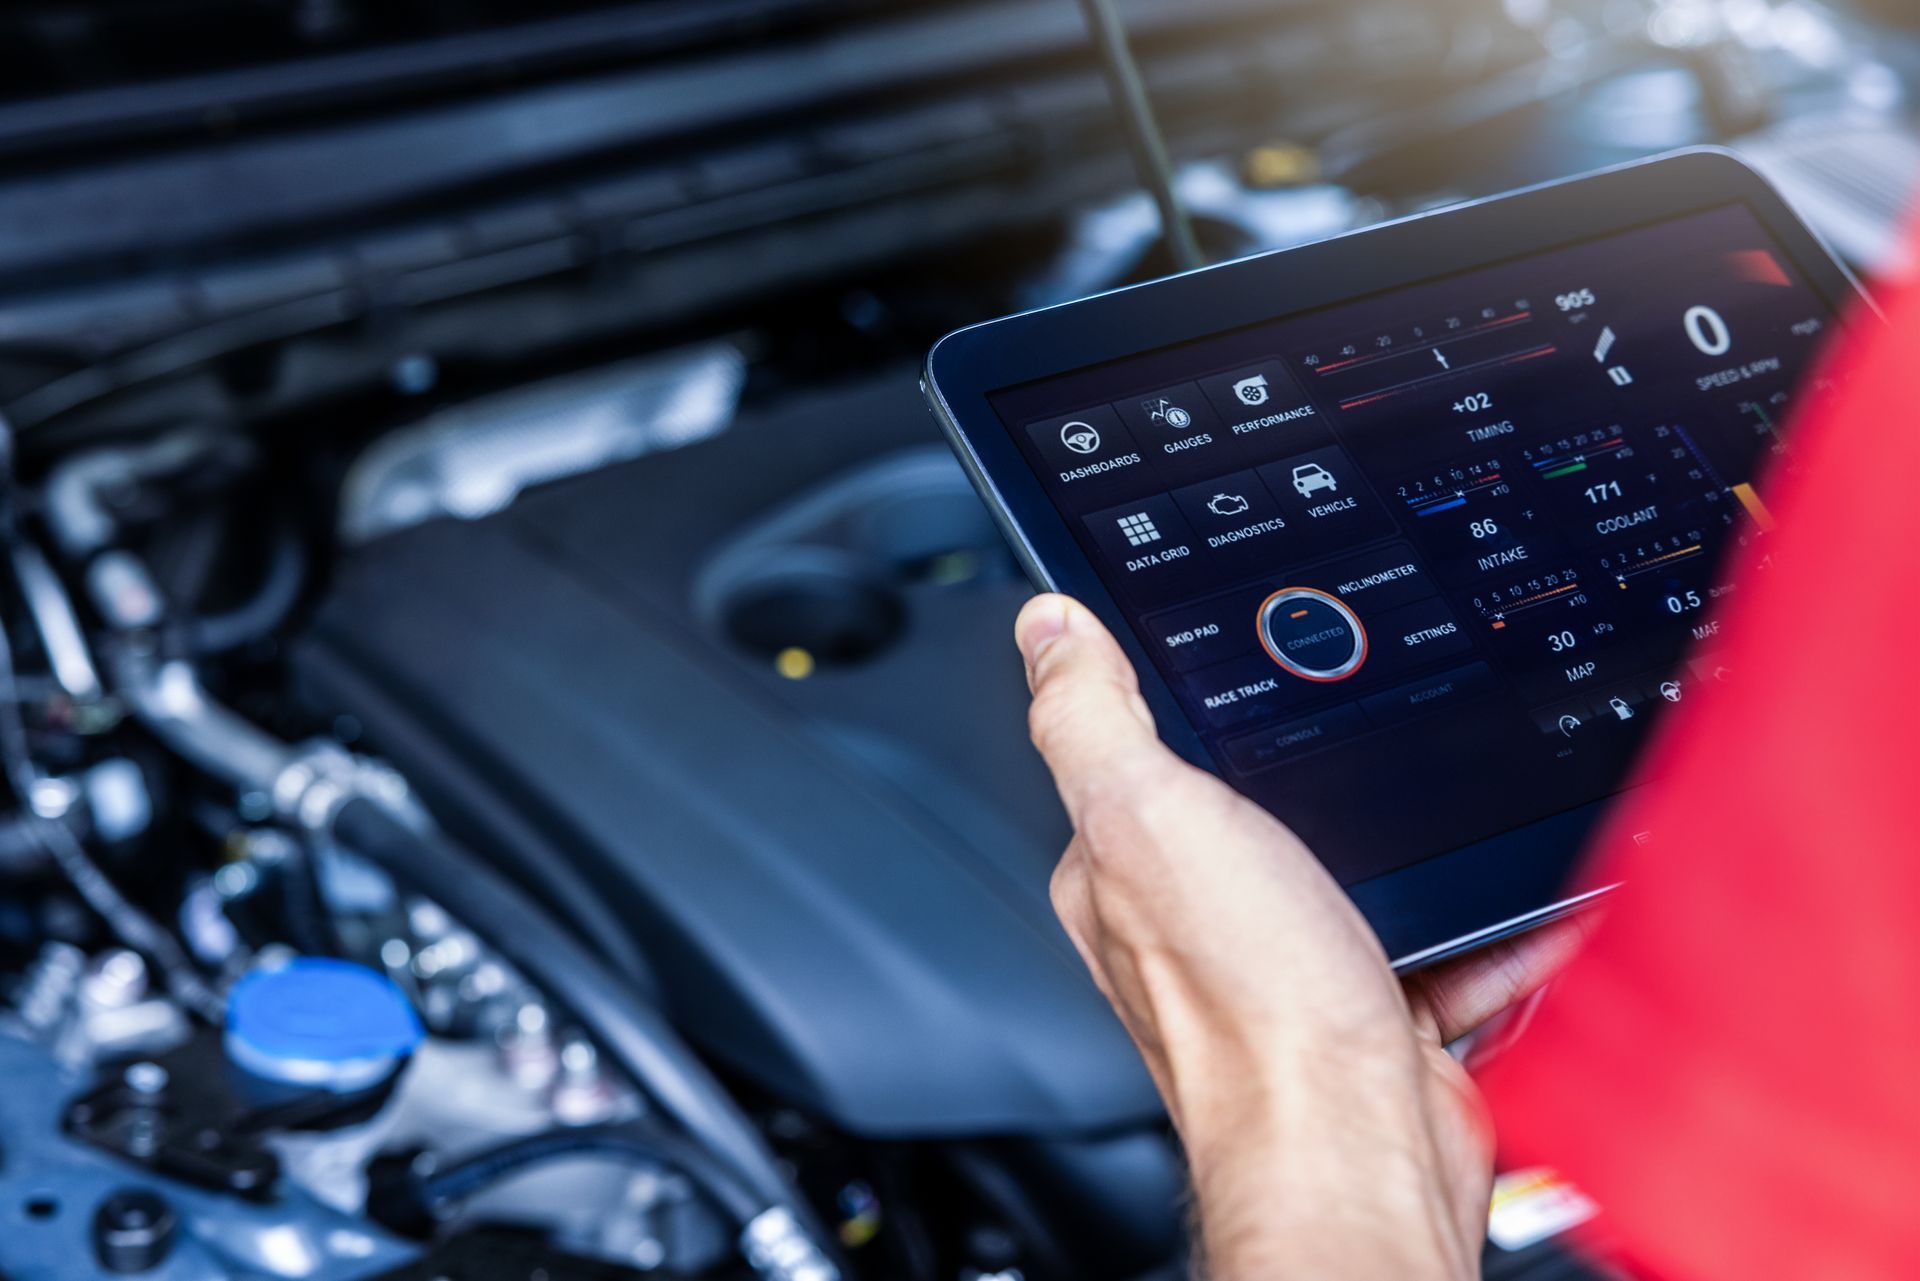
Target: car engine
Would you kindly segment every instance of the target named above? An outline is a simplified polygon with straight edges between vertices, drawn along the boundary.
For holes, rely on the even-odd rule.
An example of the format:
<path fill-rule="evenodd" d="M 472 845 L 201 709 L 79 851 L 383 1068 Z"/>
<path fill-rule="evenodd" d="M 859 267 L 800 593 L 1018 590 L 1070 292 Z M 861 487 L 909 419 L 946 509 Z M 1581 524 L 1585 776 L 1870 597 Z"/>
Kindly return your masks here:
<path fill-rule="evenodd" d="M 1026 690 L 1008 632 L 1028 587 L 920 402 L 917 359 L 947 328 L 1163 274 L 1176 264 L 1134 172 L 1080 14 L 1068 0 L 641 0 L 589 3 L 188 0 L 162 8 L 102 1 L 0 14 L 10 85 L 0 97 L 0 758 L 10 786 L 0 845 L 0 1277 L 480 1281 L 759 1276 L 788 1281 L 1118 1281 L 1185 1275 L 1184 1167 L 1149 1078 L 1053 918 L 1046 884 L 1069 830 L 1025 731 Z M 1691 142 L 1730 143 L 1763 168 L 1857 267 L 1887 273 L 1916 152 L 1910 102 L 1920 48 L 1897 9 L 1778 0 L 1139 0 L 1121 5 L 1205 252 L 1229 258 Z M 1488 1247 L 1488 1277 L 1584 1276 L 1548 1240 Z"/>

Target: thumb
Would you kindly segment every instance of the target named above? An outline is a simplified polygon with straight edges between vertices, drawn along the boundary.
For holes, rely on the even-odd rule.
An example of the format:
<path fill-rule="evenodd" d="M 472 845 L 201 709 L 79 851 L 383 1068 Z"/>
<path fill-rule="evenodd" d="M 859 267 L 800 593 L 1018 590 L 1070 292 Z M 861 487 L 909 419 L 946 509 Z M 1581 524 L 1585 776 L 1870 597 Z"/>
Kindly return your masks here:
<path fill-rule="evenodd" d="M 1055 594 L 1036 596 L 1023 609 L 1015 625 L 1016 639 L 1026 663 L 1033 700 L 1029 718 L 1032 739 L 1047 763 L 1076 829 L 1094 798 L 1147 782 L 1142 773 L 1174 767 L 1178 760 L 1158 739 L 1150 712 L 1140 694 L 1136 672 L 1115 639 L 1089 610 L 1070 598 Z"/>

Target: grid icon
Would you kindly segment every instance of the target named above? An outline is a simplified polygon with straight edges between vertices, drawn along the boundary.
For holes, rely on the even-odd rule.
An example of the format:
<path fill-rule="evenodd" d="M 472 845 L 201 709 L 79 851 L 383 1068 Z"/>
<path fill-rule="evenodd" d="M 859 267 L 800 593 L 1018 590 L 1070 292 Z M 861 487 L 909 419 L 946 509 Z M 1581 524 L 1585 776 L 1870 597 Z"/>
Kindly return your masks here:
<path fill-rule="evenodd" d="M 1117 523 L 1131 546 L 1138 546 L 1160 540 L 1162 536 L 1147 513 L 1141 512 L 1119 518 Z"/>

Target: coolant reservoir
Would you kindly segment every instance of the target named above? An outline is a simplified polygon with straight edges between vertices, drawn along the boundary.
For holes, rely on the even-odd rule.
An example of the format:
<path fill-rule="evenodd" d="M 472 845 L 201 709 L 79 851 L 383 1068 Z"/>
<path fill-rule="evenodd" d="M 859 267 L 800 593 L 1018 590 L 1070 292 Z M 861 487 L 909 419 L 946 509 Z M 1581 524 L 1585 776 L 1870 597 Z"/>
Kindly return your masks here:
<path fill-rule="evenodd" d="M 424 1033 L 407 997 L 386 977 L 349 961 L 302 957 L 282 966 L 253 972 L 234 985 L 228 1000 L 224 1048 L 231 1063 L 254 1076 L 281 1085 L 346 1094 L 371 1088 L 386 1080 L 413 1053 Z"/>

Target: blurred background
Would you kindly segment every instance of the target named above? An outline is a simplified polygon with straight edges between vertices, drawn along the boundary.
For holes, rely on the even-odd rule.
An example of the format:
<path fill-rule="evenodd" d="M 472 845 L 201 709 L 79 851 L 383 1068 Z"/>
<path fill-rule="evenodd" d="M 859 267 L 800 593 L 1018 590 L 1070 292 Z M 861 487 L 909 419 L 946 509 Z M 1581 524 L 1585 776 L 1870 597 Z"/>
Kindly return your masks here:
<path fill-rule="evenodd" d="M 1024 736 L 1025 693 L 1008 630 L 1027 589 L 920 402 L 918 361 L 949 328 L 1163 274 L 1171 267 L 1074 0 L 23 0 L 0 9 L 0 410 L 6 425 L 0 746 L 17 799 L 0 832 L 0 1274 L 10 1277 L 604 1278 L 713 1275 L 1043 1281 L 1180 1275 L 1182 1170 L 1149 1084 L 1051 919 L 1044 886 L 1067 829 Z M 1920 8 L 1891 0 L 1119 0 L 1204 251 L 1220 260 L 1693 143 L 1729 145 L 1761 169 L 1864 277 L 1900 274 L 1898 226 L 1919 169 Z M 1586 1277 L 1551 1240 L 1591 1207 L 1538 1171 L 1502 1182 L 1488 1277 Z"/>

